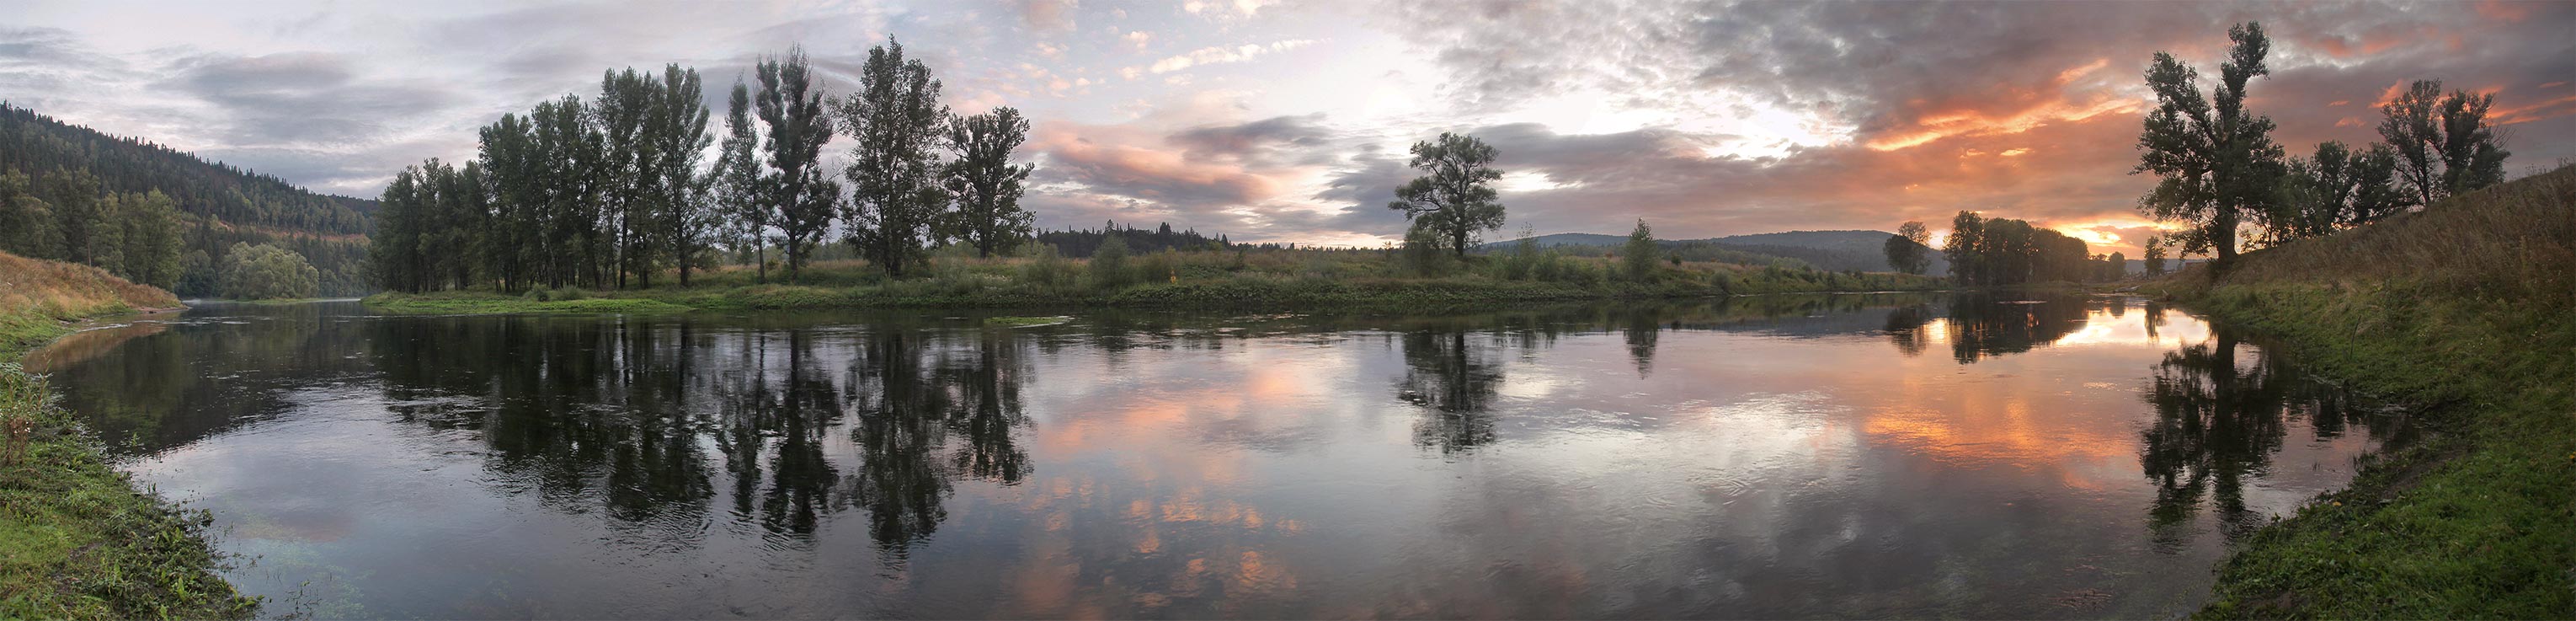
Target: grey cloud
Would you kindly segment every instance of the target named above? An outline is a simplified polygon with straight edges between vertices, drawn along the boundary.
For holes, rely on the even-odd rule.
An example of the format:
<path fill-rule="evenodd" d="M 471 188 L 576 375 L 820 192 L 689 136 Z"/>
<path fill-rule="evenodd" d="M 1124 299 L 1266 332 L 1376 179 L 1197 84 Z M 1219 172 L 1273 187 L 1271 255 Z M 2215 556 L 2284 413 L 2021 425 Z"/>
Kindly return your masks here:
<path fill-rule="evenodd" d="M 402 123 L 448 106 L 455 97 L 445 90 L 418 85 L 359 80 L 345 57 L 318 53 L 288 53 L 259 56 L 200 55 L 172 63 L 173 74 L 159 83 L 162 88 L 188 94 L 224 109 L 228 130 L 226 140 L 247 145 L 315 143 L 328 144 L 360 144 L 380 139 L 391 124 Z"/>
<path fill-rule="evenodd" d="M 1305 151 L 1331 146 L 1335 135 L 1321 124 L 1324 118 L 1322 113 L 1304 115 L 1282 116 L 1241 124 L 1202 126 L 1176 132 L 1168 137 L 1166 141 L 1183 148 L 1194 158 L 1259 158 L 1275 151 Z"/>

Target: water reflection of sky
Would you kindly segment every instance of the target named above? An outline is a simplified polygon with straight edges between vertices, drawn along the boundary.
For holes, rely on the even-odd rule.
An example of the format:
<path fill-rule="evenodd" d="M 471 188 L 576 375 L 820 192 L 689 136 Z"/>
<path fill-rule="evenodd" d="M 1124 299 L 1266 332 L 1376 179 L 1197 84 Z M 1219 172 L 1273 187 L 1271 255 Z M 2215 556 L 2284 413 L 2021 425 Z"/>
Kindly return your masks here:
<path fill-rule="evenodd" d="M 326 310 L 209 309 L 208 313 L 287 313 L 259 322 L 189 322 L 56 363 L 74 406 L 139 439 L 126 466 L 142 480 L 216 512 L 225 548 L 261 558 L 236 578 L 248 589 L 325 616 L 1538 617 L 2153 616 L 2189 610 L 2231 536 L 2348 478 L 2352 458 L 2394 428 L 2312 388 L 2288 363 L 2184 313 L 2125 300 L 2067 298 L 2017 305 L 1977 299 L 1842 298 L 1576 308 L 1429 318 L 1105 316 L 1012 331 L 906 316 L 615 318 L 362 318 Z"/>

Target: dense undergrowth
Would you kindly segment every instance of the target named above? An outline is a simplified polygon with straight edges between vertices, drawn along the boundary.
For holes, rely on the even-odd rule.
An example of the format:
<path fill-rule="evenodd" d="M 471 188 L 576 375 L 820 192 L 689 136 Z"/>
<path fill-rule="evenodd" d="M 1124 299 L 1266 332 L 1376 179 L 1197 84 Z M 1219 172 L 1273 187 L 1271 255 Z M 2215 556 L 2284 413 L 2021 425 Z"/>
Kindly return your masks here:
<path fill-rule="evenodd" d="M 134 488 L 128 478 L 107 465 L 96 446 L 80 433 L 73 416 L 56 405 L 54 395 L 42 378 L 25 372 L 17 363 L 26 351 L 69 332 L 66 320 L 177 306 L 177 300 L 164 290 L 126 282 L 97 269 L 0 253 L 0 619 L 243 618 L 251 614 L 258 602 L 240 596 L 218 574 L 222 561 L 202 536 L 209 519 L 202 512 L 187 512 Z"/>
<path fill-rule="evenodd" d="M 2358 388 L 2419 406 L 2435 428 L 2433 438 L 2377 457 L 2348 489 L 2319 498 L 2293 516 L 2255 533 L 2221 569 L 2214 599 L 2199 616 L 2215 618 L 2576 618 L 2576 166 L 2468 194 L 2386 222 L 2247 254 L 2218 276 L 2197 268 L 2150 288 L 2163 295 L 2189 302 L 2221 318 L 2286 337 L 2308 360 Z"/>

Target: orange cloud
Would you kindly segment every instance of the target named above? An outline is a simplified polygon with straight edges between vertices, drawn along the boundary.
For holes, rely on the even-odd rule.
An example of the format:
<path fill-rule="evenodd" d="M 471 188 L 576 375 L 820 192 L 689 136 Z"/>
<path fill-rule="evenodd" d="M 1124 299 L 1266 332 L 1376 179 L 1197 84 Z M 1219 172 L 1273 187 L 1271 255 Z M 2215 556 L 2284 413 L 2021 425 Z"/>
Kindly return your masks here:
<path fill-rule="evenodd" d="M 1923 130 L 1872 140 L 1867 145 L 1871 150 L 1886 151 L 1904 149 L 1955 136 L 1975 136 L 2022 133 L 2055 121 L 2081 121 L 2109 113 L 2135 113 L 2143 107 L 2137 100 L 2104 95 L 2082 104 L 2062 100 L 2048 102 L 2008 116 L 1994 117 L 1971 111 L 1950 112 L 1918 118 L 1917 123 Z"/>
<path fill-rule="evenodd" d="M 2531 122 L 2576 113 L 2576 95 L 2569 95 L 2532 104 L 2508 108 L 2495 109 L 2490 112 L 2490 121 L 2497 125 L 2508 125 Z"/>

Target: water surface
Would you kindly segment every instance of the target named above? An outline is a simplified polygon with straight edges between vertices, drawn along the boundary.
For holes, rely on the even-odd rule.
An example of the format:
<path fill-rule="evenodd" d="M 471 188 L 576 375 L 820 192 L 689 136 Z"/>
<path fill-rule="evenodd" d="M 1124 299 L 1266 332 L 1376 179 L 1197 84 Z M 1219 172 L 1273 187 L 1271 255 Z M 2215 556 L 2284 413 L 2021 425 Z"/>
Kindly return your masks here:
<path fill-rule="evenodd" d="M 1003 329 L 963 312 L 712 313 L 660 316 L 373 316 L 353 303 L 213 307 L 86 334 L 33 356 L 141 482 L 214 513 L 223 549 L 256 560 L 229 576 L 276 615 L 458 618 L 821 617 L 2138 617 L 2182 615 L 2200 603 L 2231 540 L 2349 479 L 2357 457 L 2404 433 L 2403 419 L 2356 402 L 2273 351 L 2181 311 L 2123 298 L 1819 296 L 1551 307 L 1438 315 L 1089 313 L 1055 325 Z"/>

